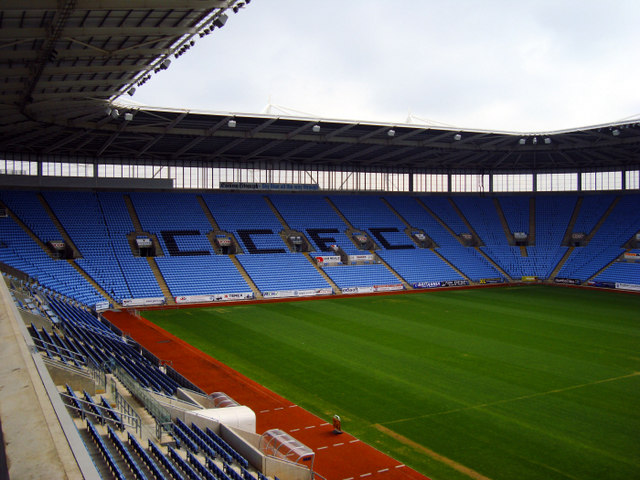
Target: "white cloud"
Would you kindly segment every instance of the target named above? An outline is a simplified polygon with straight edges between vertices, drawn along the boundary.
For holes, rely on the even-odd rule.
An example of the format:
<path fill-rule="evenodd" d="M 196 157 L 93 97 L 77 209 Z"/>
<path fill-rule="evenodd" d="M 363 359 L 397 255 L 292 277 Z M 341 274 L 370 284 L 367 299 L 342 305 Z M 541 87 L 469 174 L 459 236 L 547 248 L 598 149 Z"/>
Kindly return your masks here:
<path fill-rule="evenodd" d="M 621 0 L 613 4 L 594 0 L 516 2 L 505 0 L 461 0 L 457 2 L 406 0 L 401 4 L 376 0 L 325 1 L 297 0 L 254 0 L 247 8 L 229 18 L 226 27 L 200 40 L 189 52 L 139 90 L 134 99 L 152 105 L 254 113 L 258 113 L 270 102 L 322 117 L 404 122 L 408 113 L 461 127 L 521 131 L 539 131 L 570 128 L 613 121 L 640 113 L 640 89 L 634 84 L 640 73 L 640 65 L 635 60 L 640 44 L 636 31 L 640 13 L 640 2 Z"/>

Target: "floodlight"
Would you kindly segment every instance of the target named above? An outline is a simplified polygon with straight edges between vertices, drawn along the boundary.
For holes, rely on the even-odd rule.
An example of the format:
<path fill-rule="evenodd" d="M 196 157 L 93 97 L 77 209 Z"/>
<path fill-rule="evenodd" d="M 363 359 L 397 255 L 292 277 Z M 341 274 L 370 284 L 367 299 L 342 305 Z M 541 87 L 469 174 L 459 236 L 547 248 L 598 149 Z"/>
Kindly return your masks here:
<path fill-rule="evenodd" d="M 119 111 L 116 109 L 112 109 L 110 113 L 110 116 L 115 119 L 119 117 Z"/>
<path fill-rule="evenodd" d="M 544 139 L 544 143 L 548 145 L 549 143 L 550 145 L 552 141 L 551 138 L 547 137 Z"/>
<path fill-rule="evenodd" d="M 224 26 L 228 18 L 228 16 L 224 13 L 220 15 L 213 21 L 213 25 L 216 27 L 220 28 Z"/>
<path fill-rule="evenodd" d="M 312 131 L 315 133 L 319 133 L 321 129 L 320 125 L 317 124 L 312 127 Z"/>
<path fill-rule="evenodd" d="M 390 137 L 394 137 L 396 132 L 394 131 L 396 130 L 390 129 L 387 131 L 387 135 Z"/>
<path fill-rule="evenodd" d="M 228 127 L 231 128 L 235 128 L 237 124 L 236 120 L 232 119 L 228 121 Z"/>
<path fill-rule="evenodd" d="M 526 144 L 526 140 L 525 138 L 521 138 L 520 140 L 519 138 L 519 143 L 520 145 L 524 145 Z"/>
<path fill-rule="evenodd" d="M 133 114 L 129 112 L 128 112 L 124 114 L 124 120 L 128 122 L 132 120 L 133 118 Z"/>
<path fill-rule="evenodd" d="M 458 141 L 462 139 L 462 138 L 461 134 L 458 133 L 454 135 L 454 140 Z"/>
<path fill-rule="evenodd" d="M 613 131 L 611 132 L 613 136 L 619 136 L 620 134 L 620 130 L 618 129 L 613 129 L 615 130 L 611 130 Z"/>

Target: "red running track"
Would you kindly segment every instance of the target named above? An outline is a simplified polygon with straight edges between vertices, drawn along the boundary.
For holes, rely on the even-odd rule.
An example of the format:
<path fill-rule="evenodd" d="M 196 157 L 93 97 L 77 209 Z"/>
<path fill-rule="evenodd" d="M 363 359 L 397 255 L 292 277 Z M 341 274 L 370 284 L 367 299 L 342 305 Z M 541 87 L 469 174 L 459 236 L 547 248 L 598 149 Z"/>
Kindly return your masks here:
<path fill-rule="evenodd" d="M 103 316 L 163 361 L 170 361 L 175 369 L 206 392 L 223 391 L 240 403 L 249 407 L 256 413 L 258 434 L 272 428 L 279 428 L 313 449 L 315 453 L 314 470 L 328 480 L 356 480 L 373 478 L 383 480 L 428 480 L 428 478 L 346 433 L 335 435 L 330 420 L 319 418 L 230 368 L 145 319 L 123 311 L 119 312 L 105 312 Z"/>

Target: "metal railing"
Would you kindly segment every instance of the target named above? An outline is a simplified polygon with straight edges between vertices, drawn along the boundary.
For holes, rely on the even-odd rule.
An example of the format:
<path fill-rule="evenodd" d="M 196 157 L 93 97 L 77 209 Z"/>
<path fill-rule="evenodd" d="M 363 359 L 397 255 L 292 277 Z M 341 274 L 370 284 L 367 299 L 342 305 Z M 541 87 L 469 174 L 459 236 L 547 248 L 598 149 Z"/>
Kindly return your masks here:
<path fill-rule="evenodd" d="M 171 423 L 171 416 L 161 404 L 145 389 L 133 378 L 114 360 L 112 364 L 112 372 L 129 392 L 138 400 L 142 403 L 144 407 L 154 419 L 156 423 L 156 432 L 161 431 L 161 425 Z"/>

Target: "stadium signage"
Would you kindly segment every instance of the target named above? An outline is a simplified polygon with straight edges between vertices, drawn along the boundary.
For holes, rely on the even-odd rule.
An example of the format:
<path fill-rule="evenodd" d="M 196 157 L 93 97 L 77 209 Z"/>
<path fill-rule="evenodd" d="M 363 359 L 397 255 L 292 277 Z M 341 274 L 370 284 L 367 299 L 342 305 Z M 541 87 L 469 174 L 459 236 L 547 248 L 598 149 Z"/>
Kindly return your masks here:
<path fill-rule="evenodd" d="M 501 278 L 491 278 L 487 279 L 482 279 L 478 282 L 481 284 L 493 284 L 502 283 L 505 281 Z"/>
<path fill-rule="evenodd" d="M 148 297 L 146 298 L 141 298 L 123 299 L 121 304 L 125 307 L 139 306 L 156 305 L 162 305 L 165 301 L 165 297 Z"/>
<path fill-rule="evenodd" d="M 101 302 L 97 302 L 95 305 L 95 310 L 98 311 L 103 311 L 109 309 L 110 305 L 108 301 L 103 301 Z"/>
<path fill-rule="evenodd" d="M 283 183 L 263 183 L 241 182 L 220 182 L 220 188 L 223 189 L 246 190 L 269 190 L 292 191 L 315 191 L 319 190 L 319 185 L 315 184 L 305 184 Z"/>
<path fill-rule="evenodd" d="M 375 292 L 394 291 L 401 290 L 404 288 L 402 284 L 392 284 L 390 285 L 374 285 L 373 287 L 373 291 Z"/>
<path fill-rule="evenodd" d="M 241 293 L 229 293 L 223 294 L 201 295 L 180 296 L 175 298 L 176 303 L 180 304 L 189 303 L 205 303 L 225 301 L 232 301 L 249 299 L 253 298 L 253 292 L 243 292 Z"/>
<path fill-rule="evenodd" d="M 368 261 L 373 261 L 373 255 L 371 254 L 358 254 L 354 255 L 350 255 L 348 256 L 349 262 Z"/>
<path fill-rule="evenodd" d="M 521 279 L 521 281 L 526 282 L 534 282 L 538 279 L 537 278 L 536 276 L 522 276 Z"/>
<path fill-rule="evenodd" d="M 635 291 L 640 291 L 640 285 L 624 283 L 616 283 L 615 286 L 616 289 L 626 290 Z"/>
<path fill-rule="evenodd" d="M 421 282 L 417 282 L 413 283 L 413 287 L 416 288 L 437 288 L 441 286 L 441 282 L 437 281 L 423 281 Z"/>
<path fill-rule="evenodd" d="M 452 281 L 447 281 L 441 282 L 441 286 L 445 287 L 460 286 L 465 286 L 469 284 L 470 283 L 466 280 L 450 280 Z"/>
<path fill-rule="evenodd" d="M 582 282 L 581 281 L 577 279 L 567 278 L 556 277 L 553 282 L 560 284 L 578 285 Z"/>
<path fill-rule="evenodd" d="M 630 252 L 626 252 L 624 255 L 624 259 L 627 260 L 633 261 L 640 262 L 640 254 L 638 253 Z"/>
<path fill-rule="evenodd" d="M 271 291 L 263 292 L 263 297 L 268 298 L 280 298 L 301 297 L 321 295 L 329 295 L 333 292 L 331 288 L 321 288 L 319 289 L 288 290 L 278 291 Z"/>
<path fill-rule="evenodd" d="M 613 282 L 595 281 L 591 281 L 587 283 L 590 286 L 602 288 L 616 288 L 616 284 Z"/>
<path fill-rule="evenodd" d="M 373 293 L 374 289 L 374 287 L 370 286 L 366 287 L 348 287 L 341 289 L 342 293 L 345 294 L 369 293 Z"/>
<path fill-rule="evenodd" d="M 333 265 L 341 263 L 341 260 L 340 256 L 332 255 L 329 255 L 325 256 L 319 256 L 315 257 L 315 259 L 318 265 L 322 266 L 329 265 Z"/>

